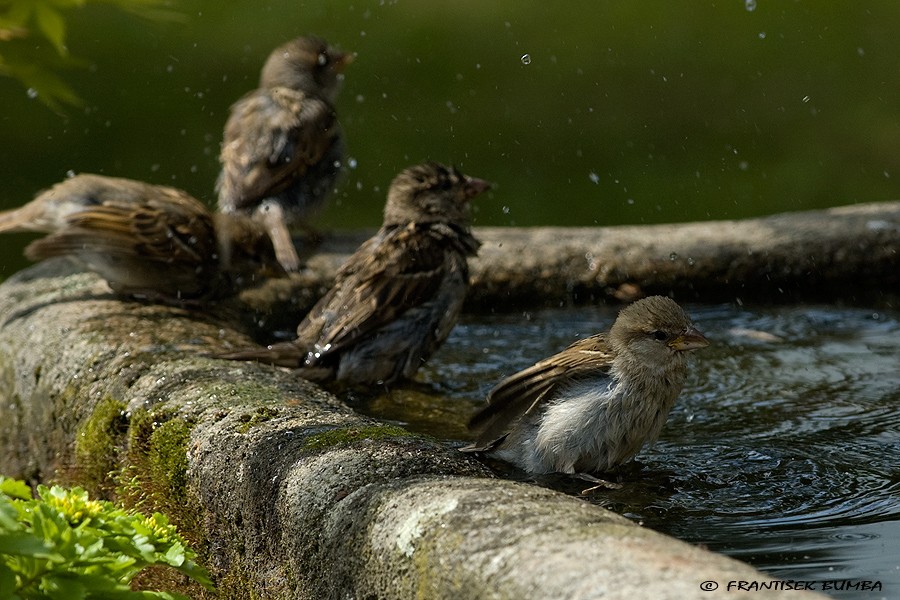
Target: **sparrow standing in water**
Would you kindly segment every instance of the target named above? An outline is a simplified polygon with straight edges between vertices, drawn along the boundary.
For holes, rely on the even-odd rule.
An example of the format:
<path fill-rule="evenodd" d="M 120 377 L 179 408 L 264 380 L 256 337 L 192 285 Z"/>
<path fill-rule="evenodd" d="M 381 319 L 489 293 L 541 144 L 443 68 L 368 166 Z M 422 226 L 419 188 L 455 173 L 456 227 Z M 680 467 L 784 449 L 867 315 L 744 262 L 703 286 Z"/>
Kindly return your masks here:
<path fill-rule="evenodd" d="M 288 272 L 299 269 L 299 259 L 288 228 L 295 225 L 305 226 L 305 220 L 323 205 L 339 174 L 343 157 L 343 142 L 334 107 L 343 68 L 352 61 L 352 55 L 339 51 L 316 37 L 301 37 L 280 46 L 271 53 L 262 70 L 259 88 L 250 92 L 233 105 L 225 128 L 220 157 L 222 169 L 217 182 L 218 202 L 220 211 L 250 213 L 264 226 L 272 240 L 280 263 Z"/>
<path fill-rule="evenodd" d="M 46 237 L 34 241 L 24 250 L 27 258 L 37 261 L 56 256 L 71 256 L 106 279 L 111 289 L 118 294 L 187 303 L 222 297 L 235 293 L 242 279 L 265 273 L 277 274 L 281 271 L 266 233 L 248 217 L 237 215 L 212 215 L 203 204 L 181 190 L 127 179 L 85 174 L 71 178 L 38 195 L 33 201 L 20 208 L 0 213 L 0 232 L 29 231 L 49 233 Z"/>
<path fill-rule="evenodd" d="M 609 472 L 634 457 L 644 444 L 657 438 L 685 381 L 688 351 L 708 346 L 709 342 L 693 325 L 683 310 L 670 298 L 655 296 L 637 301 L 622 310 L 608 333 L 602 333 L 577 341 L 561 352 L 503 380 L 488 393 L 488 405 L 472 418 L 469 428 L 481 430 L 477 440 L 463 451 L 484 452 L 513 464 L 531 474 L 565 473 L 602 485 L 607 483 L 591 474 Z"/>
<path fill-rule="evenodd" d="M 259 349 L 224 354 L 223 358 L 251 360 L 300 369 L 301 376 L 316 381 L 336 381 L 353 385 L 389 384 L 412 375 L 443 343 L 457 320 L 469 283 L 467 257 L 475 255 L 480 244 L 469 230 L 470 200 L 490 187 L 486 181 L 465 176 L 455 169 L 432 163 L 407 168 L 394 179 L 389 189 L 382 228 L 351 255 L 337 273 L 334 285 L 314 307 L 298 327 L 296 340 Z"/>

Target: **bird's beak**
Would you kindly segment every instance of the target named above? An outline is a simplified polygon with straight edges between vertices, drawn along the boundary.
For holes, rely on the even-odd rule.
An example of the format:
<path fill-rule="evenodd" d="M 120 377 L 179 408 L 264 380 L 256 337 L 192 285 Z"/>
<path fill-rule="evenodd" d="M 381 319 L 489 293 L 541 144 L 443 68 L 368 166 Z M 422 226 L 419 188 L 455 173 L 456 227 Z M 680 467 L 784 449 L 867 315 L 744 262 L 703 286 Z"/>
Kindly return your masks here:
<path fill-rule="evenodd" d="M 466 197 L 470 199 L 475 197 L 492 187 L 491 183 L 483 179 L 469 177 L 467 178 L 464 186 Z"/>
<path fill-rule="evenodd" d="M 345 67 L 353 62 L 355 57 L 355 53 L 345 52 L 339 56 L 334 59 L 334 67 L 337 72 L 342 72 Z"/>
<path fill-rule="evenodd" d="M 690 351 L 708 346 L 710 342 L 702 333 L 692 326 L 691 326 L 667 344 L 675 351 Z"/>

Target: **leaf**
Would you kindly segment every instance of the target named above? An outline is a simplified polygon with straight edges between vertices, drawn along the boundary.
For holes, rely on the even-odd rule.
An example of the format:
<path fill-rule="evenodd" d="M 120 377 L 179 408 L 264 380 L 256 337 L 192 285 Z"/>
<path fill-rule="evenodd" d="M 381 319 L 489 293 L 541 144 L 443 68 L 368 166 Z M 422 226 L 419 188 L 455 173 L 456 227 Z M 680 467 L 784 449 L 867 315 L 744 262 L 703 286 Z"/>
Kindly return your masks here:
<path fill-rule="evenodd" d="M 47 39 L 53 44 L 57 51 L 62 56 L 66 56 L 68 53 L 65 43 L 66 28 L 64 19 L 60 13 L 48 4 L 40 3 L 35 5 L 35 17 L 38 27 Z"/>
<path fill-rule="evenodd" d="M 0 477 L 0 493 L 7 495 L 11 498 L 23 500 L 32 500 L 32 495 L 31 490 L 27 484 L 22 481 L 4 477 Z"/>
<path fill-rule="evenodd" d="M 87 597 L 87 590 L 84 584 L 79 580 L 63 575 L 64 576 L 49 574 L 41 578 L 39 589 L 49 598 L 56 600 L 81 600 Z"/>
<path fill-rule="evenodd" d="M 5 11 L 2 16 L 2 22 L 4 27 L 19 28 L 27 29 L 33 10 L 33 3 L 25 1 L 13 1 Z"/>
<path fill-rule="evenodd" d="M 61 559 L 60 555 L 52 550 L 52 547 L 48 547 L 43 541 L 30 532 L 21 531 L 19 532 L 0 534 L 0 555 L 19 555 L 32 556 L 51 559 Z"/>
<path fill-rule="evenodd" d="M 175 567 L 180 567 L 185 562 L 186 558 L 185 548 L 181 543 L 175 542 L 163 556 L 165 563 Z"/>
<path fill-rule="evenodd" d="M 5 600 L 9 598 L 13 598 L 12 592 L 15 588 L 16 584 L 16 574 L 2 561 L 0 561 L 0 600 Z"/>
<path fill-rule="evenodd" d="M 54 73 L 36 64 L 30 65 L 7 65 L 4 73 L 19 80 L 27 90 L 29 96 L 38 100 L 53 110 L 61 112 L 63 103 L 74 106 L 82 106 L 82 101 L 70 86 Z"/>

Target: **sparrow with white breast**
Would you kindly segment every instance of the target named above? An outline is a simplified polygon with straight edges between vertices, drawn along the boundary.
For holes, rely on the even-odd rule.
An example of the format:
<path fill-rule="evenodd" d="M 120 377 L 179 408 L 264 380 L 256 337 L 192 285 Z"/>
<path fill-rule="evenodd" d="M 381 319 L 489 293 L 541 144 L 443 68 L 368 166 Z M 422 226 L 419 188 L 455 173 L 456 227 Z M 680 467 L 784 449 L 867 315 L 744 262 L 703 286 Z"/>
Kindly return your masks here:
<path fill-rule="evenodd" d="M 657 438 L 675 401 L 682 389 L 687 373 L 687 355 L 690 351 L 707 346 L 709 342 L 694 326 L 678 304 L 666 297 L 654 296 L 637 301 L 622 310 L 610 330 L 577 341 L 564 350 L 503 380 L 488 393 L 488 405 L 471 419 L 470 428 L 479 431 L 477 440 L 462 450 L 485 453 L 513 464 L 530 474 L 571 473 L 594 483 L 606 483 L 592 474 L 609 472 L 633 458 L 644 444 Z"/>

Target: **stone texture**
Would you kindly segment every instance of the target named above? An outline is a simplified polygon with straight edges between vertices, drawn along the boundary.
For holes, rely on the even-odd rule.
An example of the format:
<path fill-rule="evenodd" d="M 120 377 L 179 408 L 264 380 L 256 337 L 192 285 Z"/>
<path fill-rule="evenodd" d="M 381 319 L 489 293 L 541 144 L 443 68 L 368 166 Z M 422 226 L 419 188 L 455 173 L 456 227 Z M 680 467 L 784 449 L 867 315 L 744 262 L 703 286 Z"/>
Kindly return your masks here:
<path fill-rule="evenodd" d="M 436 441 L 356 414 L 331 395 L 283 370 L 210 358 L 215 351 L 251 342 L 240 326 L 273 322 L 263 311 L 243 319 L 246 309 L 238 300 L 202 311 L 122 301 L 111 296 L 103 282 L 63 261 L 49 261 L 11 277 L 0 290 L 0 472 L 37 481 L 60 479 L 168 512 L 201 551 L 225 598 L 711 598 L 700 582 L 763 581 L 765 577 L 748 566 L 658 534 L 583 501 L 529 485 L 493 479 L 483 464 Z M 716 224 L 587 230 L 483 231 L 486 247 L 475 268 L 474 302 L 507 306 L 503 298 L 546 302 L 575 301 L 621 282 L 637 283 L 646 290 L 744 289 L 752 277 L 801 289 L 812 280 L 821 291 L 855 277 L 856 289 L 896 290 L 898 207 L 893 203 L 810 214 L 808 228 L 797 215 L 723 226 Z M 299 279 L 307 283 L 300 300 L 284 309 L 294 319 L 326 283 L 342 252 L 319 255 L 308 273 L 270 287 L 279 293 L 253 292 L 244 296 L 258 310 L 284 303 Z M 755 592 L 756 598 L 796 596 L 795 592 Z"/>
<path fill-rule="evenodd" d="M 472 286 L 468 300 L 469 310 L 504 310 L 610 301 L 615 302 L 622 286 L 637 286 L 643 293 L 671 295 L 678 301 L 761 301 L 782 303 L 804 301 L 844 301 L 872 304 L 895 302 L 900 291 L 900 202 L 862 204 L 825 210 L 782 214 L 756 219 L 658 225 L 585 228 L 475 228 L 475 235 L 484 242 L 478 257 L 472 260 Z M 372 232 L 332 235 L 310 260 L 304 273 L 245 294 L 246 301 L 268 315 L 268 326 L 286 326 L 280 316 L 307 309 L 330 284 L 338 266 Z"/>

